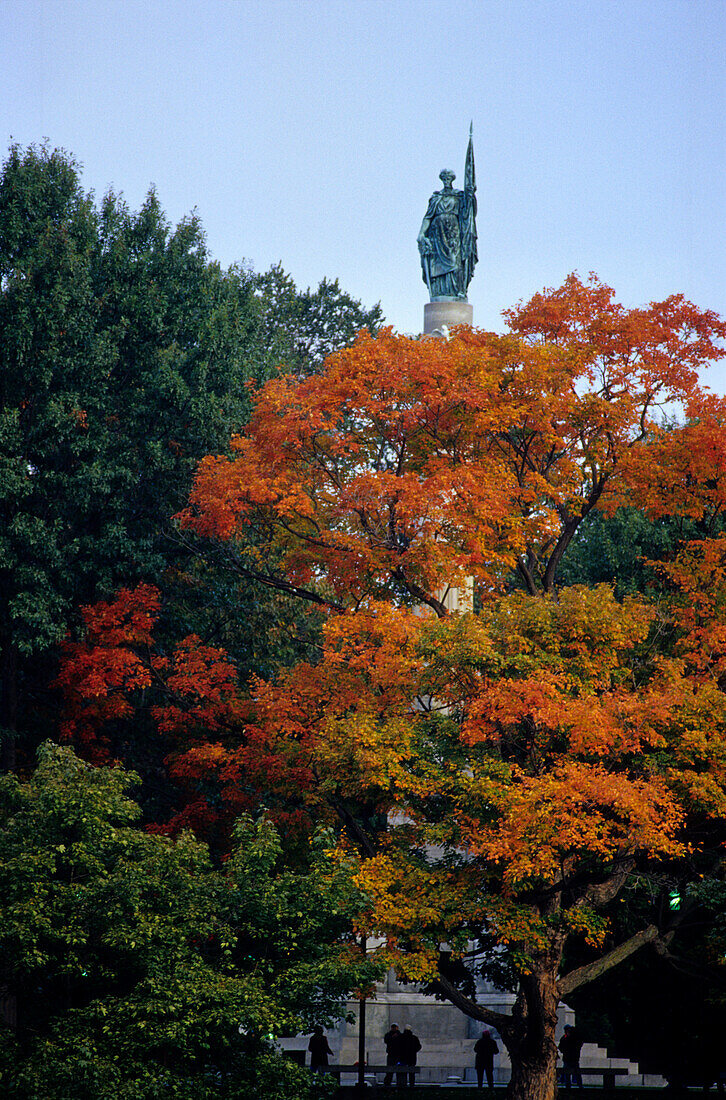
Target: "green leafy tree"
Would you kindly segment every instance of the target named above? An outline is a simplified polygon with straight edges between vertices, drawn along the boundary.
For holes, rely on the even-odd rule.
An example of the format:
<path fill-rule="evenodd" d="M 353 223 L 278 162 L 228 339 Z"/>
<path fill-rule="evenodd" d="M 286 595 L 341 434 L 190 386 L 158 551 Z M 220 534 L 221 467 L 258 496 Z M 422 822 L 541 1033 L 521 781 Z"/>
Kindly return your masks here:
<path fill-rule="evenodd" d="M 22 657 L 48 645 L 62 632 L 80 532 L 70 521 L 68 496 L 89 458 L 88 413 L 79 400 L 80 392 L 98 393 L 111 366 L 109 350 L 95 334 L 95 305 L 91 281 L 91 262 L 95 239 L 95 217 L 91 201 L 79 189 L 75 167 L 60 153 L 12 150 L 0 182 L 0 639 L 0 732 L 4 733 L 5 765 L 12 764 L 12 736 L 17 725 Z"/>
<path fill-rule="evenodd" d="M 612 583 L 619 596 L 652 593 L 662 586 L 657 572 L 653 567 L 654 562 L 668 561 L 690 540 L 709 537 L 722 531 L 724 523 L 719 516 L 707 523 L 700 523 L 686 517 L 670 516 L 652 519 L 636 508 L 620 508 L 611 516 L 598 511 L 590 513 L 569 546 L 560 568 L 561 585 Z"/>
<path fill-rule="evenodd" d="M 309 1093 L 308 1076 L 279 1055 L 273 1039 L 339 1017 L 346 990 L 375 976 L 349 934 L 350 922 L 363 900 L 351 884 L 352 867 L 332 856 L 325 836 L 317 839 L 306 871 L 288 871 L 282 863 L 280 838 L 266 819 L 240 821 L 231 857 L 220 871 L 212 867 L 206 847 L 186 833 L 174 841 L 138 829 L 139 808 L 127 795 L 135 777 L 116 768 L 90 768 L 71 752 L 48 744 L 41 749 L 39 768 L 26 784 L 9 775 L 0 779 L 0 983 L 17 1004 L 17 1025 L 2 1034 L 4 1095 L 26 1100 L 81 1100 L 115 1096 L 136 1100 L 160 1096 L 292 1099 Z"/>
<path fill-rule="evenodd" d="M 359 331 L 366 327 L 374 336 L 385 322 L 379 303 L 368 309 L 340 288 L 338 279 L 323 279 L 315 290 L 299 291 L 290 275 L 278 264 L 256 277 L 256 290 L 262 309 L 259 342 L 266 354 L 276 356 L 292 373 L 304 376 L 318 372 L 327 356 L 351 344 Z"/>
<path fill-rule="evenodd" d="M 49 675 L 39 657 L 66 632 L 73 604 L 110 590 L 124 578 L 160 576 L 175 552 L 164 533 L 164 521 L 183 501 L 198 454 L 227 440 L 231 424 L 246 418 L 246 381 L 255 374 L 244 352 L 257 310 L 249 275 L 235 271 L 225 274 L 208 262 L 200 222 L 192 216 L 172 232 L 152 192 L 137 215 L 130 214 L 121 200 L 109 193 L 99 210 L 81 188 L 77 165 L 61 151 L 12 148 L 0 179 L 0 637 L 0 715 L 5 767 L 13 767 L 15 730 L 26 722 Z"/>
<path fill-rule="evenodd" d="M 235 593 L 243 606 L 236 622 L 249 623 L 248 605 L 262 606 L 265 615 L 279 615 L 280 604 L 238 577 L 228 557 L 191 568 L 197 548 L 178 538 L 169 518 L 185 504 L 196 465 L 202 454 L 227 450 L 231 434 L 248 420 L 250 389 L 286 362 L 293 371 L 309 372 L 329 350 L 350 341 L 356 328 L 379 323 L 380 309 L 366 310 L 326 279 L 315 292 L 299 293 L 280 267 L 260 277 L 244 266 L 224 271 L 209 259 L 200 220 L 193 214 L 172 228 L 152 190 L 137 214 L 130 211 L 121 197 L 109 192 L 98 206 L 82 189 L 78 165 L 62 150 L 12 147 L 0 177 L 0 736 L 3 768 L 13 769 L 19 730 L 30 748 L 54 729 L 53 699 L 48 696 L 56 643 L 64 636 L 79 605 L 106 596 L 123 583 L 180 581 L 180 615 L 194 611 L 195 572 L 213 570 L 210 585 Z M 237 627 L 236 652 L 245 653 L 251 631 Z M 268 651 L 260 656 L 264 666 L 275 660 Z M 230 634 L 229 623 L 213 625 Z M 289 633 L 298 634 L 293 614 Z M 194 614 L 206 615 L 199 600 Z"/>

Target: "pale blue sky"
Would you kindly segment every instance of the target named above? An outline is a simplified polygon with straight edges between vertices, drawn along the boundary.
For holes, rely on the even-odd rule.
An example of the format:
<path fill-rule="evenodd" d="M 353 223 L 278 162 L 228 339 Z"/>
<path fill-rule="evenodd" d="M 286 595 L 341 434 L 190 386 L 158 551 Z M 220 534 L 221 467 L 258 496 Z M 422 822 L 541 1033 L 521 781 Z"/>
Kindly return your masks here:
<path fill-rule="evenodd" d="M 403 332 L 419 331 L 425 297 L 415 240 L 427 200 L 444 165 L 462 175 L 469 120 L 474 120 L 479 210 L 479 264 L 470 292 L 476 325 L 500 328 L 500 310 L 541 288 L 559 284 L 570 270 L 595 271 L 633 306 L 680 290 L 699 304 L 726 314 L 726 0 L 203 0 L 0 0 L 0 147 L 48 139 L 72 152 L 82 164 L 84 185 L 99 195 L 111 184 L 137 208 L 152 181 L 172 221 L 197 206 L 214 256 L 224 265 L 247 259 L 260 271 L 279 259 L 301 287 L 331 276 L 368 305 L 379 299 L 388 320 Z"/>

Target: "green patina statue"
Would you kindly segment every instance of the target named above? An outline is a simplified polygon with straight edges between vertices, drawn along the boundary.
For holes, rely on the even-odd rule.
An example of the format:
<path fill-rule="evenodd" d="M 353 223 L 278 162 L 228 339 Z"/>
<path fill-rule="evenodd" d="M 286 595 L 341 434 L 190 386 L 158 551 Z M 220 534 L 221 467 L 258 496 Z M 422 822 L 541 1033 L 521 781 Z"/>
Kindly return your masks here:
<path fill-rule="evenodd" d="M 432 195 L 418 237 L 423 279 L 428 289 L 431 301 L 446 301 L 467 300 L 466 292 L 478 259 L 477 249 L 475 179 L 472 127 L 466 156 L 464 192 L 455 189 L 451 186 L 456 174 L 445 168 L 440 174 L 444 187 Z"/>

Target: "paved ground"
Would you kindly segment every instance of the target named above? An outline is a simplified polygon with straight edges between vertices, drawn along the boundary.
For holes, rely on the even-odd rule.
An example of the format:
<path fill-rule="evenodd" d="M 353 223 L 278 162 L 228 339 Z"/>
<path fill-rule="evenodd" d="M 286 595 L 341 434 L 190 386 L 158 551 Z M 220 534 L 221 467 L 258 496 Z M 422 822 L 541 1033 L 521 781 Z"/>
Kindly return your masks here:
<path fill-rule="evenodd" d="M 499 1086 L 492 1090 L 485 1088 L 480 1090 L 471 1086 L 422 1085 L 412 1089 L 384 1088 L 383 1086 L 367 1087 L 364 1094 L 367 1100 L 443 1100 L 448 1097 L 452 1100 L 499 1100 L 503 1098 L 506 1086 Z M 560 1090 L 559 1097 L 575 1100 L 580 1097 L 589 1100 L 638 1100 L 646 1098 L 654 1100 L 659 1096 L 676 1099 L 676 1094 L 669 1090 L 637 1087 L 621 1086 L 606 1090 L 601 1086 L 587 1086 L 580 1090 Z M 354 1087 L 346 1086 L 339 1089 L 335 1096 L 341 1100 L 350 1100 L 359 1095 Z M 689 1096 L 710 1095 L 695 1087 L 687 1091 Z M 713 1088 L 710 1094 L 715 1100 L 716 1092 Z"/>

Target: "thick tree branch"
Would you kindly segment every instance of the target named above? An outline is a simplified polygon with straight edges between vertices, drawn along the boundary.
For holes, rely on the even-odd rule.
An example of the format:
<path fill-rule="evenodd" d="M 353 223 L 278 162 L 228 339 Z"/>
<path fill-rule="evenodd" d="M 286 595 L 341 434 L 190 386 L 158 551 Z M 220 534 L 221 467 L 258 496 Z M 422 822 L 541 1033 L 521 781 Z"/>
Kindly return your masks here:
<path fill-rule="evenodd" d="M 419 586 L 407 578 L 402 568 L 398 567 L 392 574 L 394 578 L 407 590 L 409 594 L 421 603 L 431 607 L 439 618 L 445 617 L 448 613 L 446 608 L 442 601 L 431 595 Z"/>
<path fill-rule="evenodd" d="M 563 532 L 550 555 L 544 574 L 544 590 L 549 593 L 553 591 L 556 573 L 558 567 L 563 556 L 577 529 L 581 520 L 579 519 L 565 525 Z"/>
<path fill-rule="evenodd" d="M 617 871 L 603 882 L 590 884 L 579 890 L 575 889 L 576 904 L 584 904 L 599 908 L 605 905 L 618 895 L 625 884 L 636 862 L 629 856 Z"/>
<path fill-rule="evenodd" d="M 517 558 L 517 568 L 525 583 L 529 595 L 536 596 L 538 592 L 534 579 L 523 557 L 520 554 Z"/>
<path fill-rule="evenodd" d="M 265 586 L 330 609 L 334 611 L 341 612 L 345 610 L 344 605 L 325 598 L 315 591 L 298 586 L 283 578 L 277 578 L 273 575 L 252 569 L 244 565 L 238 560 L 230 558 L 232 568 L 242 576 L 255 581 Z"/>
<path fill-rule="evenodd" d="M 348 830 L 351 835 L 358 843 L 364 854 L 369 858 L 373 858 L 376 854 L 376 849 L 369 835 L 356 820 L 339 799 L 331 798 L 331 804 L 338 815 L 342 823 Z"/>
<path fill-rule="evenodd" d="M 496 1028 L 501 1034 L 512 1026 L 512 1018 L 507 1014 L 495 1011 L 478 1004 L 467 997 L 452 983 L 445 976 L 441 975 L 430 984 L 433 991 L 446 999 L 470 1018 L 478 1020 Z"/>
<path fill-rule="evenodd" d="M 192 540 L 187 538 L 176 528 L 171 531 L 165 531 L 166 537 L 183 547 L 197 559 L 206 563 L 215 559 L 220 560 L 239 575 L 273 589 L 340 613 L 346 609 L 342 604 L 324 597 L 319 592 L 296 585 L 282 577 L 277 577 L 269 572 L 255 569 L 245 565 L 232 546 L 216 544 L 212 544 L 211 550 L 201 551 Z"/>
<path fill-rule="evenodd" d="M 597 960 L 571 971 L 559 979 L 558 985 L 560 996 L 564 998 L 573 991 L 583 985 L 589 983 L 619 964 L 643 946 L 656 940 L 660 937 L 660 929 L 655 925 L 649 925 Z"/>
<path fill-rule="evenodd" d="M 554 549 L 551 554 L 546 567 L 544 577 L 544 590 L 551 593 L 554 589 L 556 572 L 567 548 L 581 523 L 588 513 L 594 508 L 604 489 L 606 478 L 601 477 L 593 487 L 589 497 L 581 509 L 580 514 L 564 525 L 562 533 Z"/>

